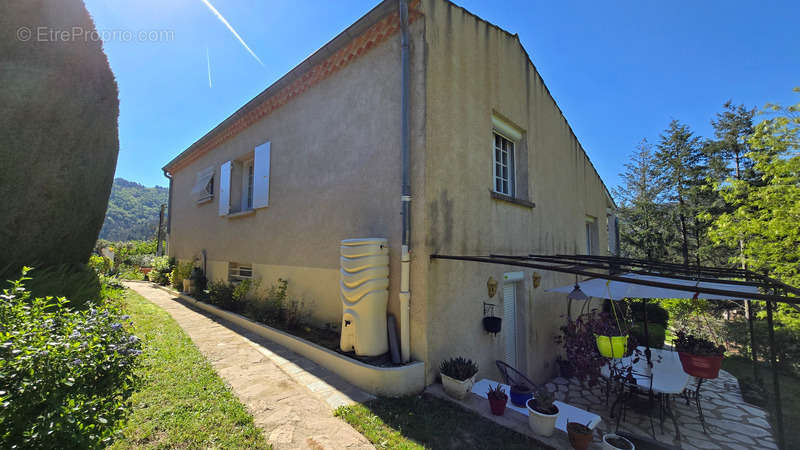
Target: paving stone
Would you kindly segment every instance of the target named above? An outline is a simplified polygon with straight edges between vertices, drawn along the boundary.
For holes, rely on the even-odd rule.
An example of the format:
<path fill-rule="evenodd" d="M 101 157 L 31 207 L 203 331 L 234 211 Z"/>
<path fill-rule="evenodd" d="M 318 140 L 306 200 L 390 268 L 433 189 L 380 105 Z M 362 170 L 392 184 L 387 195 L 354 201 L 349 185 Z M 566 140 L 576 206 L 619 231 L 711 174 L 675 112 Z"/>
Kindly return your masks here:
<path fill-rule="evenodd" d="M 548 391 L 551 392 L 556 392 L 557 390 L 557 388 L 555 384 L 553 383 L 547 383 L 545 386 Z"/>
<path fill-rule="evenodd" d="M 553 383 L 560 385 L 565 385 L 569 383 L 568 380 L 562 377 L 557 377 L 553 379 Z"/>
<path fill-rule="evenodd" d="M 747 419 L 749 423 L 760 427 L 768 430 L 772 429 L 768 421 L 762 418 L 755 418 L 751 417 Z"/>
<path fill-rule="evenodd" d="M 365 438 L 346 423 L 332 415 L 332 410 L 338 406 L 366 401 L 374 397 L 351 385 L 315 363 L 270 341 L 240 329 L 234 325 L 224 326 L 209 317 L 182 304 L 170 294 L 145 283 L 126 283 L 126 285 L 169 313 L 186 332 L 195 344 L 253 416 L 254 422 L 264 433 L 276 450 L 304 448 L 321 449 L 345 448 L 360 449 L 374 448 Z"/>

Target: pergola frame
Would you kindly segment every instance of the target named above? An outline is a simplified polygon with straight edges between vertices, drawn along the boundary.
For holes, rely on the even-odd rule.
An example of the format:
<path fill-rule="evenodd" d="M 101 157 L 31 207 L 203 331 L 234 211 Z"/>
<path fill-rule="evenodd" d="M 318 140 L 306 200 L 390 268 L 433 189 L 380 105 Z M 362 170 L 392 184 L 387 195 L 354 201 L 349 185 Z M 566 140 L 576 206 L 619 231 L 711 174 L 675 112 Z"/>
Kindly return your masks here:
<path fill-rule="evenodd" d="M 679 290 L 694 293 L 715 294 L 725 296 L 742 297 L 749 310 L 749 299 L 765 301 L 766 305 L 770 356 L 773 379 L 779 448 L 785 448 L 784 432 L 777 362 L 774 341 L 774 326 L 773 315 L 774 303 L 784 303 L 800 310 L 800 289 L 786 284 L 767 275 L 744 269 L 686 265 L 612 256 L 559 254 L 555 255 L 531 254 L 525 256 L 494 254 L 486 256 L 460 256 L 433 254 L 430 259 L 467 261 L 519 267 L 570 274 L 640 285 Z M 757 288 L 762 292 L 746 294 L 747 300 L 738 291 L 631 278 L 625 276 L 626 273 L 657 276 L 669 279 L 722 283 L 735 286 L 748 286 Z M 756 343 L 753 326 L 752 314 L 748 314 L 749 327 L 754 375 L 758 378 Z"/>

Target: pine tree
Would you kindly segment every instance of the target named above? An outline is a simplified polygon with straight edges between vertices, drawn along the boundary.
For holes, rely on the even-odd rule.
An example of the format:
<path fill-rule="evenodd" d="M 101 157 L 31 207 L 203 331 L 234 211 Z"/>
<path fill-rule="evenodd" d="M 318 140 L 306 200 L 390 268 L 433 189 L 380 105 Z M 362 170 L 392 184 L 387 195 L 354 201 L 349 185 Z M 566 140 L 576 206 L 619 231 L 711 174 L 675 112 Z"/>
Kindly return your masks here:
<path fill-rule="evenodd" d="M 621 252 L 623 256 L 653 260 L 665 260 L 666 244 L 669 240 L 668 232 L 663 225 L 666 218 L 666 211 L 662 204 L 664 200 L 666 184 L 656 167 L 656 163 L 651 144 L 644 138 L 631 155 L 630 162 L 625 164 L 625 171 L 619 175 L 624 182 L 613 191 L 618 203 L 618 214 L 620 222 Z"/>
<path fill-rule="evenodd" d="M 695 219 L 698 213 L 700 192 L 704 183 L 702 177 L 704 170 L 704 158 L 701 139 L 693 134 L 689 127 L 676 120 L 672 120 L 667 128 L 661 136 L 656 155 L 656 167 L 661 173 L 667 185 L 667 199 L 670 203 L 670 212 L 676 227 L 677 234 L 680 238 L 680 252 L 682 263 L 689 266 L 690 258 L 690 250 L 699 246 L 696 241 L 693 245 L 690 241 L 696 234 L 697 223 Z"/>

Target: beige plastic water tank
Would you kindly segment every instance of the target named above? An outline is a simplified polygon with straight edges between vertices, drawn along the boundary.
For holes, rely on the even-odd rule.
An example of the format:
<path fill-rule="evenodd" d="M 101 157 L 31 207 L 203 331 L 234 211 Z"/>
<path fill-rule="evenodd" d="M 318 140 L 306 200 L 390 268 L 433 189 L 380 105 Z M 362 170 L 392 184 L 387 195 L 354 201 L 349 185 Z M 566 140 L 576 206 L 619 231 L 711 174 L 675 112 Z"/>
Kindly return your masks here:
<path fill-rule="evenodd" d="M 342 240 L 341 244 L 340 257 L 341 264 L 340 277 L 340 296 L 343 303 L 343 314 L 340 347 L 343 351 L 354 351 L 357 356 L 376 356 L 388 352 L 387 323 L 387 311 L 389 276 L 388 244 L 386 239 L 380 238 Z"/>

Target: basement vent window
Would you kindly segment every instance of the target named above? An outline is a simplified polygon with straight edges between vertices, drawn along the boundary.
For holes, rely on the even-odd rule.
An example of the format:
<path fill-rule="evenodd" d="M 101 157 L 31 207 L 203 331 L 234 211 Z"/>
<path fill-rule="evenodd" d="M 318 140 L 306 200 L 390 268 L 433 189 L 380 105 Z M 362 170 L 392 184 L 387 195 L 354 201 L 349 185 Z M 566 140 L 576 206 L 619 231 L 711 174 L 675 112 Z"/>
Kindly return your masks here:
<path fill-rule="evenodd" d="M 246 280 L 251 280 L 253 273 L 252 265 L 233 262 L 230 262 L 229 265 L 228 278 L 230 282 L 240 282 Z"/>
<path fill-rule="evenodd" d="M 201 171 L 196 174 L 196 181 L 192 191 L 192 197 L 197 204 L 205 203 L 211 201 L 214 195 L 214 181 L 215 167 L 210 167 Z"/>

